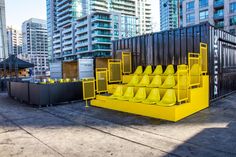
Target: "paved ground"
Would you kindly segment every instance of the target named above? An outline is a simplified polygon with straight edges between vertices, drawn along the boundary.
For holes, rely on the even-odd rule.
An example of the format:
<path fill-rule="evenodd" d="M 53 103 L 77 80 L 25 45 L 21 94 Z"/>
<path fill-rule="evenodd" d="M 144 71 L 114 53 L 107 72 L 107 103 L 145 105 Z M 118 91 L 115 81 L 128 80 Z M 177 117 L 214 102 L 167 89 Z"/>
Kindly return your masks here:
<path fill-rule="evenodd" d="M 214 103 L 210 108 L 176 123 L 141 117 L 118 112 L 91 107 L 87 109 L 83 108 L 85 104 L 81 102 L 67 105 L 63 105 L 40 109 L 27 106 L 11 99 L 4 94 L 0 94 L 0 157 L 17 156 L 37 157 L 48 156 L 63 156 L 67 157 L 76 156 L 88 156 L 95 157 L 116 156 L 133 157 L 140 156 L 149 157 L 153 156 L 172 157 L 193 156 L 206 157 L 217 156 L 221 157 L 226 156 L 236 156 L 236 93 Z"/>

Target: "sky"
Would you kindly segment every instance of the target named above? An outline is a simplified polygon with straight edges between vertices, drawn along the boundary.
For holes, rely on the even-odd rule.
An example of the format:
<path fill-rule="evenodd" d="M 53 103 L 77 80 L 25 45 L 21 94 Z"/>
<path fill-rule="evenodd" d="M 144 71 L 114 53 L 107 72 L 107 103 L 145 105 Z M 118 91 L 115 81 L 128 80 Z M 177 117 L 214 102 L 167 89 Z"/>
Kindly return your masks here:
<path fill-rule="evenodd" d="M 5 0 L 6 10 L 6 20 L 7 26 L 12 26 L 18 29 L 19 30 L 21 30 L 21 24 L 25 21 L 33 17 L 33 18 L 37 18 L 46 20 L 46 0 Z M 154 31 L 158 31 L 160 29 L 159 26 L 159 0 L 152 0 L 152 15 L 154 23 Z"/>

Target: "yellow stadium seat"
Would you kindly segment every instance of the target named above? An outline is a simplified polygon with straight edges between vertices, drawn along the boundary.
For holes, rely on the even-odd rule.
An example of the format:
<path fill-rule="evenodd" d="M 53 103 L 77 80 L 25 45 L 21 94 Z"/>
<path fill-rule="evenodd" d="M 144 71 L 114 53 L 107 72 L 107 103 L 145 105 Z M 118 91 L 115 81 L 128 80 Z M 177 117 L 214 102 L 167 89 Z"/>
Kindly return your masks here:
<path fill-rule="evenodd" d="M 143 86 L 148 86 L 150 82 L 149 76 L 148 75 L 144 75 L 141 80 L 136 86 L 145 87 Z"/>
<path fill-rule="evenodd" d="M 175 85 L 176 84 L 175 81 L 174 75 L 168 75 L 164 82 L 160 88 L 173 88 Z"/>
<path fill-rule="evenodd" d="M 63 79 L 59 79 L 59 83 L 63 83 L 64 82 Z"/>
<path fill-rule="evenodd" d="M 168 89 L 165 93 L 163 97 L 160 102 L 157 103 L 157 105 L 164 106 L 172 106 L 176 104 L 176 97 L 175 90 L 173 89 Z"/>
<path fill-rule="evenodd" d="M 151 82 L 148 86 L 149 87 L 155 88 L 156 87 L 160 87 L 162 84 L 161 76 L 159 75 L 155 75 L 157 76 L 154 76 Z"/>
<path fill-rule="evenodd" d="M 135 75 L 139 75 L 143 73 L 143 69 L 142 66 L 138 66 L 135 71 L 134 74 Z"/>
<path fill-rule="evenodd" d="M 172 65 L 168 65 L 164 73 L 162 74 L 165 75 L 170 75 L 174 74 L 174 66 Z"/>
<path fill-rule="evenodd" d="M 149 104 L 155 104 L 159 102 L 160 100 L 160 93 L 158 88 L 154 88 L 152 89 L 151 89 L 150 93 L 147 98 L 146 100 L 142 101 L 142 103 Z"/>
<path fill-rule="evenodd" d="M 140 87 L 135 95 L 135 97 L 134 97 L 128 101 L 133 102 L 141 102 L 146 99 L 146 89 L 142 87 L 141 89 Z"/>
<path fill-rule="evenodd" d="M 191 80 L 189 81 L 191 81 L 190 84 L 200 84 L 200 66 L 197 64 L 193 64 L 191 68 L 190 69 Z"/>
<path fill-rule="evenodd" d="M 177 72 L 174 74 L 177 75 L 178 71 L 181 70 L 187 70 L 188 68 L 188 66 L 184 64 L 180 64 L 182 65 L 178 65 L 177 68 Z"/>
<path fill-rule="evenodd" d="M 145 69 L 143 73 L 143 75 L 147 75 L 152 74 L 152 66 L 150 65 L 148 65 Z"/>
<path fill-rule="evenodd" d="M 162 65 L 157 65 L 153 73 L 151 74 L 154 75 L 161 75 L 163 72 Z"/>
<path fill-rule="evenodd" d="M 134 88 L 132 87 L 128 87 L 125 92 L 123 96 L 117 97 L 118 100 L 125 100 L 123 101 L 128 100 L 134 97 Z"/>
<path fill-rule="evenodd" d="M 176 86 L 173 88 L 176 88 L 177 89 L 179 85 L 179 89 L 187 89 L 188 87 L 188 77 L 183 75 L 184 76 L 179 76 L 179 79 Z"/>
<path fill-rule="evenodd" d="M 193 64 L 190 70 L 190 75 L 199 75 L 200 73 L 200 66 L 197 64 Z"/>
<path fill-rule="evenodd" d="M 123 86 L 117 86 L 117 88 L 116 88 L 114 93 L 112 93 L 114 94 L 109 97 L 109 98 L 114 99 L 115 99 L 122 96 L 123 94 Z"/>
<path fill-rule="evenodd" d="M 64 82 L 70 82 L 70 80 L 71 79 L 67 78 L 62 81 Z"/>
<path fill-rule="evenodd" d="M 139 82 L 139 77 L 136 75 L 134 75 L 131 79 L 127 85 L 130 86 L 136 86 Z"/>

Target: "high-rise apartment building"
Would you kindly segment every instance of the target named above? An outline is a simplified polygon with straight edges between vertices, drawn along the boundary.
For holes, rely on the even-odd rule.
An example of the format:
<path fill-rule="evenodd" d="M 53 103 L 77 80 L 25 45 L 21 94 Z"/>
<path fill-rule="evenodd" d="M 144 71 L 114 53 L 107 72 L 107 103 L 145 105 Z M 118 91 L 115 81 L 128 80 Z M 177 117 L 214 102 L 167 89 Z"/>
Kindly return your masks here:
<path fill-rule="evenodd" d="M 179 10 L 178 12 L 178 7 L 181 0 L 160 0 L 160 25 L 161 31 L 166 30 L 177 28 L 179 24 L 178 16 Z"/>
<path fill-rule="evenodd" d="M 0 61 L 8 57 L 7 41 L 6 28 L 5 10 L 5 2 L 4 0 L 0 0 Z"/>
<path fill-rule="evenodd" d="M 187 26 L 197 24 L 208 21 L 209 22 L 213 25 L 219 28 L 223 29 L 232 33 L 233 34 L 235 34 L 236 30 L 236 0 L 183 0 L 183 1 L 180 6 L 181 11 L 180 18 L 181 22 L 182 20 L 182 25 L 180 26 Z"/>
<path fill-rule="evenodd" d="M 125 37 L 129 37 L 133 36 L 147 32 L 151 32 L 150 28 L 151 24 L 151 9 L 150 5 L 149 0 L 83 0 L 47 0 L 48 32 L 49 30 L 49 42 L 51 39 L 51 56 L 52 60 L 59 59 L 60 56 L 62 60 L 63 59 L 68 58 L 73 58 L 77 55 L 78 57 L 82 56 L 82 52 L 78 51 L 75 47 L 79 42 L 76 34 L 80 28 L 76 26 L 86 17 L 89 21 L 86 26 L 88 30 L 88 34 L 92 34 L 94 31 L 96 25 L 102 26 L 107 25 L 108 21 L 104 20 L 97 21 L 94 23 L 88 19 L 93 19 L 93 14 L 109 14 L 111 28 L 109 28 L 111 35 L 110 39 L 109 44 L 105 43 L 107 45 L 111 45 L 111 40 L 120 38 Z M 108 54 L 112 51 L 110 47 L 108 52 L 108 50 L 103 49 L 103 51 L 97 52 L 91 50 L 90 47 L 94 47 L 89 43 L 87 54 L 83 53 L 85 56 L 89 54 L 92 56 L 96 56 L 98 54 Z M 89 41 L 93 41 L 95 37 L 88 35 Z M 71 42 L 69 41 L 72 35 Z M 71 43 L 72 48 L 69 47 Z M 99 37 L 103 39 L 103 36 Z M 105 35 L 104 38 L 108 38 Z M 73 57 L 70 55 L 73 54 Z M 136 6 L 140 5 L 140 7 Z"/>
<path fill-rule="evenodd" d="M 45 75 L 45 73 L 48 68 L 48 46 L 47 29 L 47 25 L 45 20 L 44 20 L 32 18 L 23 23 L 22 26 L 23 46 L 23 54 L 27 54 L 29 57 L 29 61 L 35 65 L 34 67 L 33 74 L 36 75 Z"/>
<path fill-rule="evenodd" d="M 136 19 L 131 16 L 125 16 L 120 13 L 100 12 L 97 11 L 79 18 L 75 22 L 68 24 L 61 29 L 55 32 L 53 39 L 53 46 L 54 58 L 56 59 L 71 60 L 75 59 L 79 57 L 96 56 L 109 56 L 111 52 L 111 48 L 112 40 L 119 39 L 125 37 L 134 36 L 136 33 Z"/>
<path fill-rule="evenodd" d="M 138 22 L 136 23 L 138 23 L 137 27 L 138 25 L 137 31 L 139 35 L 152 32 L 152 23 L 151 6 L 151 1 L 149 0 L 136 0 L 136 15 Z"/>
<path fill-rule="evenodd" d="M 8 52 L 9 54 L 13 54 L 18 55 L 22 53 L 22 33 L 16 29 L 12 27 L 7 27 L 7 38 Z"/>

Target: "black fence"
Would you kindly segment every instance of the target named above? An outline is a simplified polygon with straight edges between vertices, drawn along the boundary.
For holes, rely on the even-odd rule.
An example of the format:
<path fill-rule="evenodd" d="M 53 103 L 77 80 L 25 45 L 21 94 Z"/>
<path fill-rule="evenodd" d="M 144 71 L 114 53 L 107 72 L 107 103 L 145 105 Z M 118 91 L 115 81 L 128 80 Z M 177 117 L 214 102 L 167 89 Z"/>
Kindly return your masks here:
<path fill-rule="evenodd" d="M 166 31 L 143 35 L 130 38 L 113 41 L 113 57 L 117 56 L 116 52 L 121 50 L 128 49 L 132 52 L 133 70 L 139 65 L 147 66 L 145 65 L 156 65 L 160 64 L 164 66 L 171 64 L 177 65 L 180 64 L 187 64 L 188 62 L 187 56 L 189 52 L 199 53 L 200 42 L 207 43 L 208 45 L 208 70 L 210 77 L 210 99 L 213 100 L 220 97 L 230 93 L 236 90 L 236 37 L 222 30 L 216 28 L 212 26 L 208 23 L 202 23 L 202 24 Z"/>

